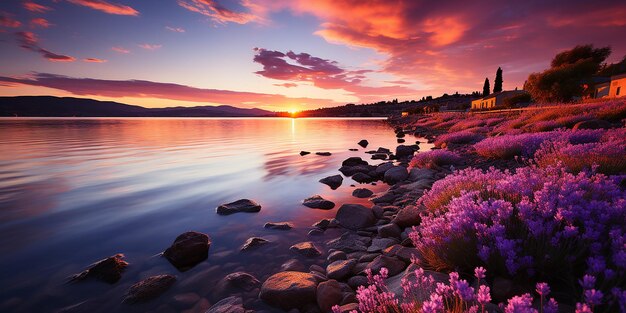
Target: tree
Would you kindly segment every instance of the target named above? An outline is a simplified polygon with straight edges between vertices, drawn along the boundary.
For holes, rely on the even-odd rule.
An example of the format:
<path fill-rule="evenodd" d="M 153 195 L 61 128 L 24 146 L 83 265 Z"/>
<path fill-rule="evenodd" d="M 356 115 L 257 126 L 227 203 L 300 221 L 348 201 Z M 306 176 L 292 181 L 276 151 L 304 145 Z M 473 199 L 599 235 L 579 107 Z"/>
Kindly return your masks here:
<path fill-rule="evenodd" d="M 532 95 L 533 99 L 539 102 L 569 102 L 575 97 L 579 97 L 583 95 L 584 85 L 592 85 L 592 75 L 597 74 L 606 58 L 611 54 L 611 47 L 595 48 L 591 45 L 583 45 L 557 54 L 552 61 L 550 68 L 540 73 L 533 73 L 529 75 L 525 88 Z"/>
<path fill-rule="evenodd" d="M 504 89 L 502 89 L 503 81 L 502 73 L 502 69 L 500 67 L 497 69 L 496 76 L 494 82 L 493 94 L 494 93 L 500 92 Z"/>
<path fill-rule="evenodd" d="M 483 97 L 484 97 L 490 94 L 490 84 L 488 78 L 486 78 L 484 83 L 483 90 Z"/>

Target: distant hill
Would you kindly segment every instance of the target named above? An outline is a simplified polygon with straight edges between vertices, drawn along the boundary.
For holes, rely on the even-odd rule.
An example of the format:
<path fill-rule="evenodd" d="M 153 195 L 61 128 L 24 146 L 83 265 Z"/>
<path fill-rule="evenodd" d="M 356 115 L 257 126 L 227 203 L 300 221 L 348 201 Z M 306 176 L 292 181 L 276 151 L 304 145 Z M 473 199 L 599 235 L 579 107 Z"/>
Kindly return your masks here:
<path fill-rule="evenodd" d="M 19 96 L 15 97 L 0 97 L 0 116 L 43 117 L 246 117 L 275 116 L 274 112 L 254 108 L 250 109 L 238 108 L 226 105 L 216 106 L 179 107 L 157 108 L 149 108 L 108 101 L 99 101 L 91 99 L 64 97 L 42 96 Z"/>

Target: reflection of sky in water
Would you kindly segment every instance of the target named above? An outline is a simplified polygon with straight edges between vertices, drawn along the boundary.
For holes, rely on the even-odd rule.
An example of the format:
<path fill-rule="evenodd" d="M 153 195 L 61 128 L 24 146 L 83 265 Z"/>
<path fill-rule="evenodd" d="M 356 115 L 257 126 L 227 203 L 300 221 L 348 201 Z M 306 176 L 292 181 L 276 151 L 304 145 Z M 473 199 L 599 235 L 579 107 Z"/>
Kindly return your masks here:
<path fill-rule="evenodd" d="M 151 274 L 175 273 L 180 279 L 171 292 L 145 306 L 146 310 L 167 302 L 176 294 L 191 291 L 210 294 L 210 286 L 226 274 L 236 270 L 245 270 L 263 278 L 278 268 L 282 262 L 295 256 L 287 250 L 291 244 L 305 240 L 311 224 L 320 219 L 334 216 L 336 209 L 329 211 L 312 210 L 301 206 L 302 199 L 318 193 L 338 204 L 368 202 L 351 196 L 353 180 L 345 178 L 343 186 L 334 191 L 317 181 L 325 176 L 337 174 L 341 161 L 349 156 L 370 157 L 362 151 L 350 152 L 347 148 L 360 148 L 355 143 L 366 138 L 370 143 L 367 150 L 381 146 L 392 149 L 397 145 L 392 130 L 379 120 L 305 119 L 118 119 L 44 120 L 0 119 L 0 222 L 0 283 L 4 289 L 0 301 L 0 312 L 9 304 L 18 303 L 23 312 L 36 309 L 44 312 L 89 299 L 99 304 L 91 312 L 124 310 L 118 305 L 121 295 L 130 284 Z M 206 232 L 213 240 L 209 259 L 188 272 L 179 273 L 162 258 L 153 257 L 169 245 L 178 234 L 190 230 Z M 119 252 L 125 253 L 131 266 L 118 284 L 111 286 L 94 282 L 79 285 L 63 285 L 64 278 L 79 271 L 91 262 Z M 215 206 L 241 198 L 252 198 L 264 206 L 259 214 L 215 215 Z M 240 254 L 237 249 L 249 236 L 262 236 L 273 239 L 274 243 L 254 253 Z M 263 229 L 263 224 L 269 221 L 292 221 L 297 227 L 288 232 Z M 334 230 L 314 240 L 321 242 L 340 234 Z M 331 157 L 313 155 L 318 151 L 333 152 Z M 376 191 L 384 191 L 385 185 L 369 186 Z M 299 156 L 301 150 L 311 151 L 311 155 Z"/>

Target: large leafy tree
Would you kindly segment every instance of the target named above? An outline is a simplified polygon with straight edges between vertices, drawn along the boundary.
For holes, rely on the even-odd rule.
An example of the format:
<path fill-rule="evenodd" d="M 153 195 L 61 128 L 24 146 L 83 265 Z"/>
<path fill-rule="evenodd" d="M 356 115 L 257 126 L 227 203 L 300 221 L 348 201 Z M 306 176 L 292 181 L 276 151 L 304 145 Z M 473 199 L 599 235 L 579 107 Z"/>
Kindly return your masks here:
<path fill-rule="evenodd" d="M 497 69 L 496 76 L 494 82 L 493 92 L 495 93 L 500 92 L 503 90 L 503 78 L 502 76 L 503 72 L 501 68 L 500 67 Z"/>
<path fill-rule="evenodd" d="M 595 48 L 592 45 L 582 45 L 560 53 L 555 56 L 551 63 L 551 67 L 540 73 L 532 73 L 528 78 L 526 85 L 526 90 L 530 92 L 535 101 L 542 102 L 566 102 L 570 101 L 575 97 L 582 96 L 585 84 L 590 85 L 592 77 L 595 74 L 602 68 L 604 62 L 611 52 L 611 47 Z"/>
<path fill-rule="evenodd" d="M 483 97 L 484 97 L 490 94 L 490 84 L 488 78 L 485 78 L 485 80 L 483 88 Z"/>

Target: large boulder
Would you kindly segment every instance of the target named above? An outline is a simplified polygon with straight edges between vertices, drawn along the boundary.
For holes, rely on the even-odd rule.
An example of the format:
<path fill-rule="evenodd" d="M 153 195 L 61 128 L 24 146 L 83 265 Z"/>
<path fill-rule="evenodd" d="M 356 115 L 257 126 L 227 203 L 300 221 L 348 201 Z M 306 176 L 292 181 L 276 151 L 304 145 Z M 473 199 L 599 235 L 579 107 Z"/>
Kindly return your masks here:
<path fill-rule="evenodd" d="M 308 242 L 303 242 L 295 244 L 290 247 L 290 250 L 299 254 L 306 257 L 313 257 L 320 256 L 322 253 L 319 248 L 317 248 L 313 242 L 307 241 Z"/>
<path fill-rule="evenodd" d="M 387 163 L 382 163 L 378 165 L 375 169 L 374 173 L 379 177 L 383 177 L 386 171 L 394 167 L 394 164 L 391 162 L 385 162 Z"/>
<path fill-rule="evenodd" d="M 131 286 L 124 296 L 123 303 L 128 303 L 130 304 L 140 302 L 144 302 L 157 297 L 170 288 L 176 282 L 176 277 L 171 275 L 157 275 L 145 279 Z"/>
<path fill-rule="evenodd" d="M 220 280 L 217 284 L 211 295 L 212 302 L 233 295 L 251 291 L 257 288 L 261 285 L 260 281 L 257 278 L 250 274 L 245 272 L 237 272 L 226 275 L 222 280 Z"/>
<path fill-rule="evenodd" d="M 243 301 L 241 297 L 232 296 L 223 299 L 216 303 L 208 309 L 205 313 L 245 313 L 246 311 L 243 306 Z"/>
<path fill-rule="evenodd" d="M 342 166 L 353 166 L 364 165 L 368 165 L 368 162 L 359 157 L 349 157 L 349 158 L 345 160 L 342 162 Z"/>
<path fill-rule="evenodd" d="M 339 304 L 343 298 L 343 292 L 341 284 L 335 280 L 332 279 L 321 283 L 317 286 L 317 303 L 320 308 L 323 312 L 332 312 L 332 307 Z"/>
<path fill-rule="evenodd" d="M 270 305 L 278 307 L 286 311 L 296 308 L 300 308 L 310 303 L 316 303 L 317 279 L 313 274 L 298 272 L 288 271 L 277 273 L 269 277 L 263 284 L 260 291 L 259 298 Z"/>
<path fill-rule="evenodd" d="M 387 184 L 392 185 L 393 185 L 399 182 L 403 181 L 408 178 L 409 174 L 406 167 L 400 166 L 395 166 L 386 171 L 384 175 L 384 180 Z"/>
<path fill-rule="evenodd" d="M 421 214 L 423 210 L 420 207 L 412 205 L 408 205 L 399 211 L 396 216 L 392 221 L 395 224 L 402 228 L 420 225 L 421 220 L 420 212 Z"/>
<path fill-rule="evenodd" d="M 177 237 L 172 245 L 164 251 L 163 255 L 167 258 L 170 263 L 180 270 L 186 270 L 207 259 L 211 242 L 207 234 L 191 231 L 182 234 Z"/>
<path fill-rule="evenodd" d="M 335 204 L 335 203 L 329 200 L 327 200 L 323 198 L 319 195 L 314 195 L 314 196 L 304 199 L 302 203 L 305 206 L 310 208 L 328 210 L 334 208 Z"/>
<path fill-rule="evenodd" d="M 353 180 L 359 183 L 369 183 L 375 181 L 376 179 L 367 174 L 359 172 L 359 173 L 354 174 L 352 177 Z"/>
<path fill-rule="evenodd" d="M 358 204 L 343 204 L 337 212 L 336 218 L 343 227 L 349 229 L 353 230 L 357 230 L 368 227 L 373 226 L 375 222 L 375 218 L 372 210 L 362 205 Z"/>
<path fill-rule="evenodd" d="M 347 260 L 338 260 L 333 262 L 327 266 L 326 270 L 328 278 L 333 279 L 341 280 L 345 278 L 350 275 L 353 269 L 357 262 L 355 259 L 349 259 Z"/>
<path fill-rule="evenodd" d="M 122 273 L 128 265 L 128 262 L 123 260 L 124 256 L 123 254 L 118 254 L 93 263 L 89 268 L 82 272 L 71 277 L 71 281 L 81 281 L 90 278 L 97 279 L 112 284 L 120 280 Z"/>
<path fill-rule="evenodd" d="M 234 202 L 223 204 L 217 207 L 216 212 L 221 215 L 227 215 L 240 212 L 244 212 L 253 213 L 261 211 L 261 205 L 260 205 L 254 201 L 247 199 L 241 199 Z"/>
<path fill-rule="evenodd" d="M 368 198 L 373 195 L 373 192 L 370 190 L 366 188 L 357 188 L 352 192 L 352 196 L 359 198 Z"/>
<path fill-rule="evenodd" d="M 380 255 L 377 257 L 366 266 L 366 269 L 370 269 L 374 274 L 379 273 L 381 268 L 387 268 L 390 276 L 396 275 L 401 272 L 405 269 L 406 265 L 403 261 L 396 258 L 383 255 Z"/>
<path fill-rule="evenodd" d="M 338 188 L 342 184 L 343 180 L 343 177 L 340 175 L 334 175 L 322 179 L 318 181 L 320 182 L 327 185 L 332 189 L 334 190 Z"/>
<path fill-rule="evenodd" d="M 400 145 L 396 147 L 396 152 L 395 154 L 398 159 L 409 158 L 407 157 L 412 157 L 414 153 L 420 147 L 416 145 L 406 146 L 408 145 Z"/>

